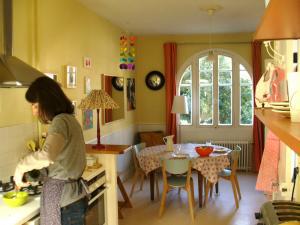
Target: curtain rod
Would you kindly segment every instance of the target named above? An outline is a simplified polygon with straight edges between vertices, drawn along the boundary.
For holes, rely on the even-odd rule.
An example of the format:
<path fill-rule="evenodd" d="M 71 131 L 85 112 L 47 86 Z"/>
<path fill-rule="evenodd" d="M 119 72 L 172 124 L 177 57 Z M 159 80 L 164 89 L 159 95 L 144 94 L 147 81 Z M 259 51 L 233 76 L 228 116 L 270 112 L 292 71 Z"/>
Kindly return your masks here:
<path fill-rule="evenodd" d="M 178 45 L 209 45 L 209 43 L 207 42 L 177 42 Z M 250 44 L 253 42 L 247 41 L 242 41 L 238 42 L 213 42 L 211 43 L 212 45 L 217 44 Z"/>

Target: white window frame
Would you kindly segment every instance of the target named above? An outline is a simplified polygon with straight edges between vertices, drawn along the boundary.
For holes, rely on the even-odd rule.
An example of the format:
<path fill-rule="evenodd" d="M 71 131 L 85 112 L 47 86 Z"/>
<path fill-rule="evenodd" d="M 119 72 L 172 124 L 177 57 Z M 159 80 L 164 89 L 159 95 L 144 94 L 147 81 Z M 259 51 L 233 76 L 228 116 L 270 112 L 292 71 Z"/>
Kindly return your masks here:
<path fill-rule="evenodd" d="M 226 50 L 222 49 L 213 49 L 215 56 L 215 61 L 217 62 L 217 55 L 223 55 L 232 58 L 232 97 L 232 125 L 218 125 L 218 101 L 214 101 L 213 104 L 214 111 L 213 112 L 213 125 L 199 125 L 199 99 L 198 95 L 199 85 L 199 58 L 203 57 L 208 55 L 208 50 L 202 51 L 195 54 L 187 59 L 179 69 L 176 76 L 176 89 L 179 94 L 179 86 L 183 73 L 188 66 L 191 65 L 192 77 L 192 103 L 191 101 L 192 108 L 191 117 L 192 125 L 186 125 L 182 124 L 181 126 L 190 126 L 204 128 L 215 128 L 222 127 L 226 128 L 239 127 L 247 127 L 252 128 L 253 125 L 243 125 L 239 123 L 240 121 L 240 76 L 235 75 L 240 73 L 239 65 L 242 64 L 245 68 L 249 74 L 253 82 L 252 70 L 247 61 L 237 54 L 231 51 Z M 213 72 L 213 83 L 214 87 L 218 87 L 218 81 L 216 72 L 217 70 L 217 64 L 218 63 L 214 63 Z M 218 96 L 218 88 L 213 88 L 213 96 Z M 252 115 L 254 113 L 252 110 Z"/>

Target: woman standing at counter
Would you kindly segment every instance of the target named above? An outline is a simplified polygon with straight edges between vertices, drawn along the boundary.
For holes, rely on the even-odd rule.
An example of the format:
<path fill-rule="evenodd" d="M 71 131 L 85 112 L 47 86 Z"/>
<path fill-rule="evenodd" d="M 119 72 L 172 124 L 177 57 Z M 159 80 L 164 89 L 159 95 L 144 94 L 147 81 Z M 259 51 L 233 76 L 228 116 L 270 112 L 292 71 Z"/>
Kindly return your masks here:
<path fill-rule="evenodd" d="M 32 104 L 32 113 L 44 124 L 50 124 L 45 142 L 41 149 L 28 155 L 21 159 L 16 168 L 14 179 L 17 187 L 27 186 L 22 181 L 23 173 L 36 169 L 48 168 L 48 175 L 44 180 L 41 198 L 41 206 L 40 211 L 41 221 L 41 225 L 72 225 L 84 225 L 87 202 L 85 197 L 86 193 L 83 187 L 83 183 L 80 178 L 86 165 L 85 148 L 85 144 L 81 127 L 73 114 L 74 110 L 73 106 L 71 102 L 64 93 L 57 82 L 45 76 L 36 79 L 30 86 L 25 95 L 27 101 Z"/>

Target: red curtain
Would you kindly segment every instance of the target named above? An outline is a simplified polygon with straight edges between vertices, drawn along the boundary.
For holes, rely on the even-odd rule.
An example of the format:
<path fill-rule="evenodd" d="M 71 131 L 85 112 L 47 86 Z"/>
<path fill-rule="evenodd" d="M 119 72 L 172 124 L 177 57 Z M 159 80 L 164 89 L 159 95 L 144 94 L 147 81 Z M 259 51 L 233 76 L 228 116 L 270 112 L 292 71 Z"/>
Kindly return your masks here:
<path fill-rule="evenodd" d="M 177 60 L 177 44 L 175 43 L 165 43 L 164 46 L 164 61 L 165 65 L 166 95 L 166 131 L 167 135 L 174 135 L 174 142 L 177 143 L 176 126 L 176 114 L 172 114 L 171 112 L 173 100 L 175 95 L 176 95 L 176 82 L 175 80 Z"/>
<path fill-rule="evenodd" d="M 253 170 L 254 172 L 258 172 L 260 166 L 264 148 L 264 124 L 255 116 L 254 115 L 253 128 L 253 140 L 254 144 L 253 145 Z M 262 74 L 261 67 L 261 42 L 252 42 L 252 47 L 253 79 L 253 83 L 254 97 L 255 95 L 255 89 L 258 82 Z M 255 99 L 254 101 L 254 106 L 255 104 Z"/>

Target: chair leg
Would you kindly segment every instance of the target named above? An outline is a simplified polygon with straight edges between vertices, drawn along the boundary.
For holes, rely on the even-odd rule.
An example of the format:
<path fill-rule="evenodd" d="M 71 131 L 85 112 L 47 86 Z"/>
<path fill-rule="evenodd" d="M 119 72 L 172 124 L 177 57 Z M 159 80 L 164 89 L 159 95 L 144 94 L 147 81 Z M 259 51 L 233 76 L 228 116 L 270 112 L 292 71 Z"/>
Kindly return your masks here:
<path fill-rule="evenodd" d="M 238 180 L 236 175 L 235 174 L 234 178 L 236 186 L 237 191 L 239 196 L 239 199 L 241 199 L 241 194 Z"/>
<path fill-rule="evenodd" d="M 178 188 L 178 194 L 179 196 L 181 192 L 181 188 Z"/>
<path fill-rule="evenodd" d="M 161 217 L 163 213 L 165 208 L 166 198 L 167 193 L 168 189 L 167 186 L 166 188 L 164 184 L 164 187 L 161 200 L 161 204 L 159 212 L 159 217 Z"/>
<path fill-rule="evenodd" d="M 134 191 L 135 185 L 136 185 L 139 174 L 137 171 L 136 171 L 133 178 L 133 182 L 132 187 L 130 193 L 130 197 L 132 197 Z"/>
<path fill-rule="evenodd" d="M 194 204 L 193 195 L 191 190 L 191 186 L 187 188 L 188 196 L 189 203 L 190 215 L 193 222 L 194 222 Z"/>
<path fill-rule="evenodd" d="M 210 198 L 212 198 L 212 196 L 214 184 L 211 184 L 210 187 Z"/>
<path fill-rule="evenodd" d="M 236 208 L 239 208 L 239 204 L 237 194 L 235 183 L 235 181 L 233 177 L 231 177 L 230 180 L 232 187 L 233 192 L 236 206 Z"/>
<path fill-rule="evenodd" d="M 195 206 L 195 202 L 194 193 L 194 188 L 193 179 L 191 179 L 190 183 L 192 196 L 193 204 L 193 206 Z"/>
<path fill-rule="evenodd" d="M 141 178 L 140 191 L 142 191 L 143 187 L 143 186 L 145 175 L 141 173 Z"/>
<path fill-rule="evenodd" d="M 208 195 L 210 187 L 210 183 L 207 179 L 205 187 L 205 198 L 203 206 L 204 205 L 205 207 L 206 204 L 208 199 Z"/>
<path fill-rule="evenodd" d="M 157 174 L 155 178 L 156 182 L 156 189 L 157 195 L 157 199 L 159 199 L 159 187 Z"/>

